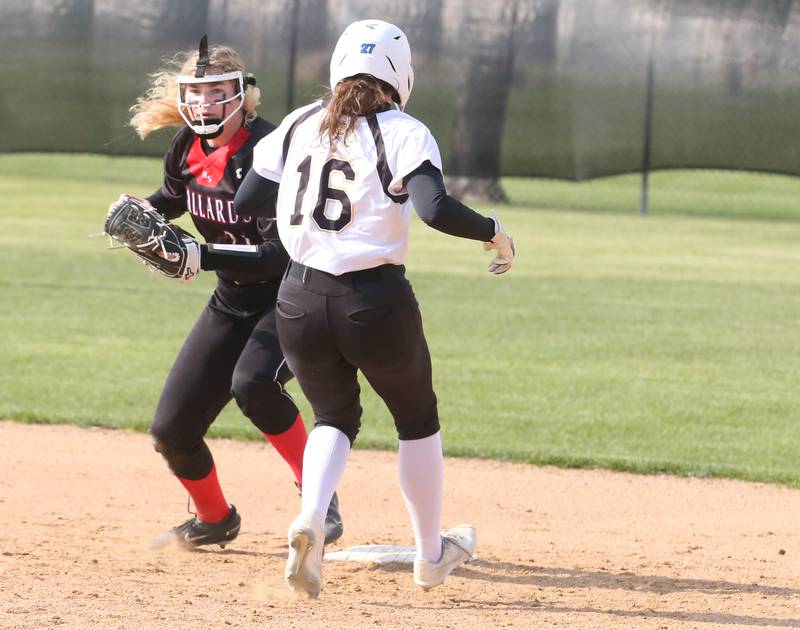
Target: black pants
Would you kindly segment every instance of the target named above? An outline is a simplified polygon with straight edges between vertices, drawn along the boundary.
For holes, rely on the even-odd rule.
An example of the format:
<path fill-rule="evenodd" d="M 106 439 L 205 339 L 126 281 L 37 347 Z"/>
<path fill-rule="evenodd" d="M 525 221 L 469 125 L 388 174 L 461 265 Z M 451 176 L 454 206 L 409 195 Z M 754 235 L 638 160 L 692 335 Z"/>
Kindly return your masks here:
<path fill-rule="evenodd" d="M 357 370 L 361 370 L 367 380 L 384 401 L 392 414 L 400 439 L 408 440 L 426 438 L 439 430 L 436 397 L 432 387 L 431 362 L 417 302 L 402 266 L 386 265 L 372 269 L 335 276 L 291 262 L 278 293 L 277 328 L 285 357 L 315 413 L 315 424 L 334 426 L 346 434 L 352 443 L 359 431 L 361 414 Z"/>
<path fill-rule="evenodd" d="M 164 455 L 173 473 L 186 479 L 202 479 L 211 471 L 213 460 L 203 437 L 225 405 L 234 397 L 244 414 L 265 434 L 279 434 L 291 427 L 298 413 L 296 405 L 283 386 L 292 376 L 282 355 L 275 327 L 275 311 L 273 307 L 260 314 L 239 317 L 221 307 L 216 294 L 203 311 L 189 334 L 172 367 L 161 395 L 150 431 L 154 435 L 156 449 Z"/>

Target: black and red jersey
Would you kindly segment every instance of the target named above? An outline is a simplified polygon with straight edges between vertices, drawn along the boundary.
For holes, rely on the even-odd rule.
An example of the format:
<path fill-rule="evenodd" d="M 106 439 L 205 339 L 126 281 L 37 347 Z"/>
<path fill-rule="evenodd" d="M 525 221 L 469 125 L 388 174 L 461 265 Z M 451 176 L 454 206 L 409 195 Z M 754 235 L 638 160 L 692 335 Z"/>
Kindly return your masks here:
<path fill-rule="evenodd" d="M 249 245 L 260 246 L 260 256 L 244 258 L 234 256 L 226 258 L 214 254 L 203 248 L 202 268 L 215 270 L 220 279 L 239 285 L 259 284 L 269 281 L 279 281 L 288 260 L 283 254 L 274 220 L 270 218 L 241 217 L 236 214 L 234 207 L 235 194 L 252 165 L 253 148 L 259 140 L 271 132 L 276 126 L 261 118 L 257 118 L 238 131 L 226 145 L 216 148 L 211 147 L 187 126 L 182 127 L 174 136 L 164 159 L 164 178 L 162 186 L 147 199 L 170 221 L 188 212 L 197 230 L 207 243 Z M 263 216 L 274 217 L 274 198 L 264 200 Z"/>

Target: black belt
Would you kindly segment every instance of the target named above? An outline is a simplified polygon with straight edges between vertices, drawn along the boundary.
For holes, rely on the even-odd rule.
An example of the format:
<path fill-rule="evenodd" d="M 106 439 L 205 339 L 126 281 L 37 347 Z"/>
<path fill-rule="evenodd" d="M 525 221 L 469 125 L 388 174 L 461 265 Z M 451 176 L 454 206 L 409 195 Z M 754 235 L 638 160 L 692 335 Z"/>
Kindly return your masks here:
<path fill-rule="evenodd" d="M 386 279 L 404 277 L 405 269 L 404 265 L 385 264 L 377 267 L 349 272 L 337 275 L 310 267 L 304 265 L 295 261 L 290 261 L 286 274 L 287 278 L 295 279 L 305 284 L 315 277 L 322 277 L 337 282 L 354 285 L 358 285 L 381 281 Z"/>

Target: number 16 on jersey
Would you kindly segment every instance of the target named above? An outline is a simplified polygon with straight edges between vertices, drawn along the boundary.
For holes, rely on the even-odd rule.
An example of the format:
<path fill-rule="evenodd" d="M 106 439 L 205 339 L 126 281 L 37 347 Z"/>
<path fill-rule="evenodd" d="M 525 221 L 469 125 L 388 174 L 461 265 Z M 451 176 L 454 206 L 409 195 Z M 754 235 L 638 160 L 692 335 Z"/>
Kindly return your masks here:
<path fill-rule="evenodd" d="M 311 213 L 311 218 L 321 230 L 332 232 L 339 232 L 346 228 L 352 221 L 352 203 L 345 189 L 336 185 L 355 181 L 355 172 L 350 163 L 339 158 L 331 157 L 326 161 L 321 170 L 319 180 L 316 184 L 318 190 Z M 290 226 L 300 226 L 304 222 L 303 201 L 310 183 L 312 167 L 312 156 L 308 155 L 298 164 L 297 171 L 300 175 L 299 183 L 295 201 L 294 211 L 290 218 Z M 326 210 L 332 205 L 339 207 L 338 217 Z"/>

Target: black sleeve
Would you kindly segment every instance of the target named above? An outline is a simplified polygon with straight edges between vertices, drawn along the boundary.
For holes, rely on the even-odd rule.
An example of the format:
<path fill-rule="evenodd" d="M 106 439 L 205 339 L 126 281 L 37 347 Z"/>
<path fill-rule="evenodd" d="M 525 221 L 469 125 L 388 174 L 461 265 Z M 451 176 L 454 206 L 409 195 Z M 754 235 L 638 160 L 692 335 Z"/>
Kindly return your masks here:
<path fill-rule="evenodd" d="M 164 159 L 164 179 L 161 187 L 146 199 L 168 220 L 176 219 L 186 211 L 186 193 L 185 182 L 181 174 L 181 161 L 184 153 L 182 129 L 176 134 Z"/>
<path fill-rule="evenodd" d="M 275 201 L 279 186 L 277 182 L 262 177 L 251 168 L 246 175 L 235 196 L 234 203 L 234 209 L 237 215 L 248 217 L 249 216 L 274 218 L 275 208 Z"/>
<path fill-rule="evenodd" d="M 250 248 L 242 248 L 243 251 L 226 249 L 225 246 L 210 244 L 201 244 L 201 269 L 206 270 L 234 271 L 258 273 L 268 279 L 280 278 L 286 269 L 289 261 L 288 254 L 279 239 L 269 239 L 257 246 Z"/>
<path fill-rule="evenodd" d="M 441 171 L 426 160 L 424 163 L 404 179 L 406 189 L 417 213 L 427 225 L 450 235 L 487 242 L 495 235 L 495 225 L 492 219 L 481 215 L 447 194 Z"/>
<path fill-rule="evenodd" d="M 182 215 L 185 211 L 185 206 L 179 203 L 173 198 L 165 194 L 162 187 L 146 198 L 149 203 L 155 208 L 168 220 L 173 220 Z"/>

